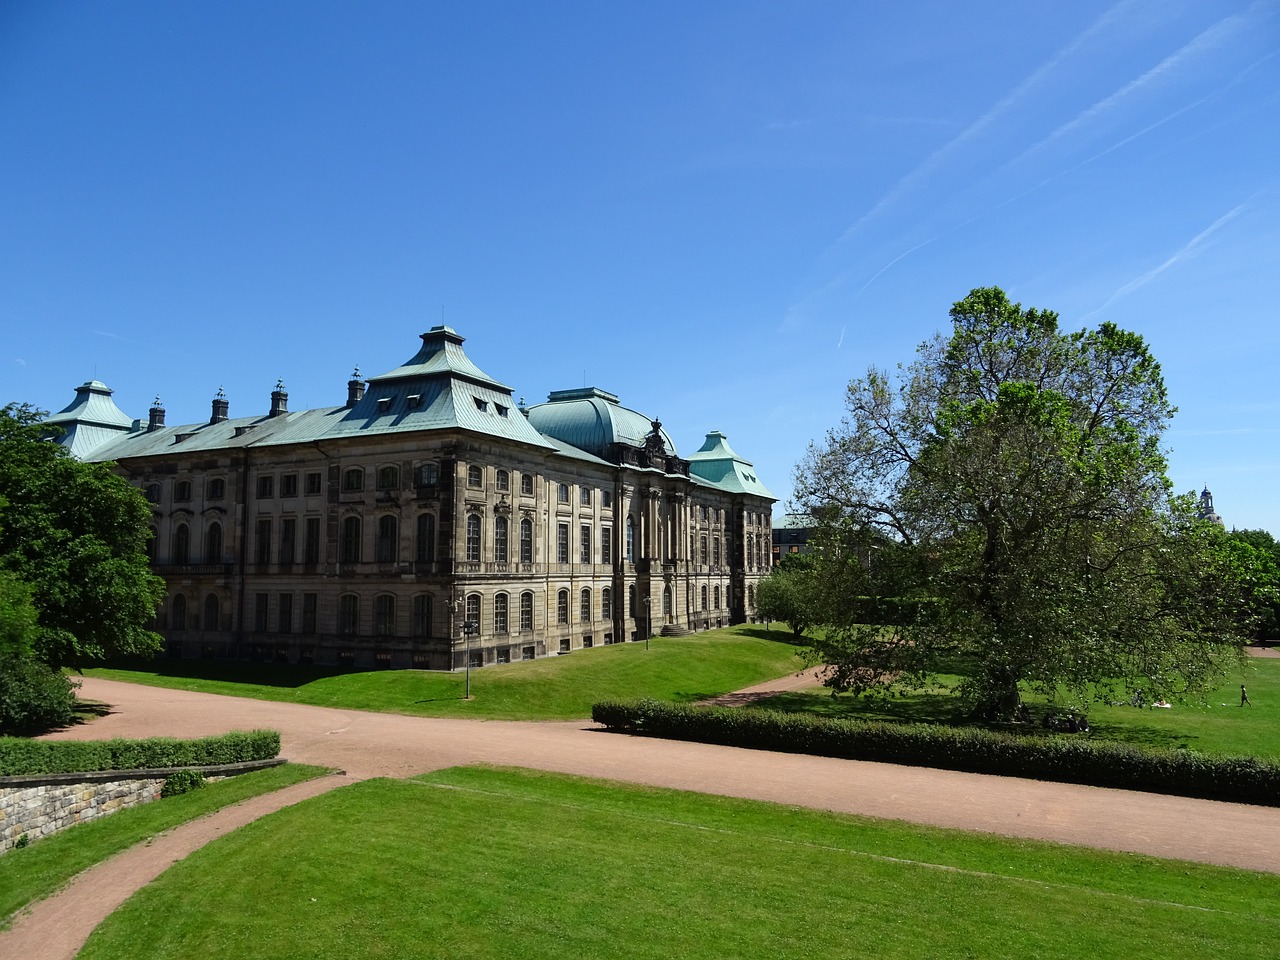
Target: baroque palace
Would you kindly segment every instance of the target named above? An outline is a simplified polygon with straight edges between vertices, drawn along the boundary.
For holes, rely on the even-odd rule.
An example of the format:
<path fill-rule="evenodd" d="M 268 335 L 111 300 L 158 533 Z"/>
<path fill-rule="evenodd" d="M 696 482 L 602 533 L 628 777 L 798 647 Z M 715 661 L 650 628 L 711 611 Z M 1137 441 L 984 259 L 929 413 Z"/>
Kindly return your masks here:
<path fill-rule="evenodd" d="M 158 399 L 145 424 L 122 413 L 100 381 L 86 382 L 68 407 L 47 420 L 65 431 L 58 440 L 81 459 L 112 462 L 153 503 L 152 561 L 169 588 L 156 624 L 172 655 L 405 668 L 449 669 L 531 659 L 594 646 L 744 622 L 752 613 L 756 583 L 771 564 L 771 494 L 718 430 L 710 432 L 699 450 L 683 459 L 662 424 L 620 405 L 617 397 L 595 387 L 552 392 L 547 402 L 527 408 L 469 359 L 455 330 L 440 325 L 422 336 L 422 348 L 404 364 L 366 382 L 353 374 L 342 406 L 289 412 L 283 384 L 278 383 L 266 415 L 232 419 L 220 390 L 207 422 L 169 427 Z"/>

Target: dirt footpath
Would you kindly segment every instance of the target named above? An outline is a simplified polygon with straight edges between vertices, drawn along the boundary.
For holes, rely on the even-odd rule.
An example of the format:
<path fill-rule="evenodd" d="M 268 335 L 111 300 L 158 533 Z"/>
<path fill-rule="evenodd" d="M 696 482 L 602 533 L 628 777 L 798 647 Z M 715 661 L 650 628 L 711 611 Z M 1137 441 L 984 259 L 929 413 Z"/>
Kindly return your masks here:
<path fill-rule="evenodd" d="M 1280 873 L 1280 831 L 1274 830 L 1275 810 L 1263 807 L 895 765 L 785 754 L 605 733 L 589 721 L 565 723 L 506 722 L 419 718 L 278 703 L 169 690 L 88 678 L 81 695 L 111 704 L 114 712 L 91 724 L 55 735 L 63 739 L 93 739 L 114 736 L 199 736 L 264 726 L 282 731 L 283 755 L 292 760 L 340 768 L 353 777 L 402 776 L 458 764 L 485 763 L 521 766 L 966 829 L 1193 860 Z"/>

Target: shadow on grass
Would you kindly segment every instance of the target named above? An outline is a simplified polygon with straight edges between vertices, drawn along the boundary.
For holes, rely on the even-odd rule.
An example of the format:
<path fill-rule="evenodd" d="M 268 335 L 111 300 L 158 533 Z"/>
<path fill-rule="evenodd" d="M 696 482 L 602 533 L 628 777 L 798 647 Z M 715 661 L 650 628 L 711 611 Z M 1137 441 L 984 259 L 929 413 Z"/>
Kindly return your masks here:
<path fill-rule="evenodd" d="M 760 702 L 759 707 L 786 712 L 803 712 L 827 717 L 915 723 L 951 724 L 961 721 L 954 698 L 925 693 L 878 697 L 857 697 L 846 694 L 838 696 L 815 696 L 811 693 L 801 691 L 779 693 Z"/>
<path fill-rule="evenodd" d="M 367 671 L 329 667 L 242 661 L 208 660 L 121 658 L 101 664 L 104 668 L 136 671 L 165 677 L 251 684 L 283 688 L 297 688 L 325 678 Z"/>

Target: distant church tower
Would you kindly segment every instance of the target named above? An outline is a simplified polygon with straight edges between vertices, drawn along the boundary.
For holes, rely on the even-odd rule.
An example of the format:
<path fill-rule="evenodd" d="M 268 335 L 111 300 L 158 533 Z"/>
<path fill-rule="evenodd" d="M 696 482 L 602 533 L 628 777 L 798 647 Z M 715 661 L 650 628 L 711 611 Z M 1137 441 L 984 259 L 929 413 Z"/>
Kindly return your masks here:
<path fill-rule="evenodd" d="M 1219 514 L 1215 511 L 1213 501 L 1213 495 L 1206 486 L 1201 492 L 1199 500 L 1198 514 L 1201 518 L 1217 524 L 1219 526 L 1225 526 L 1224 522 Z"/>

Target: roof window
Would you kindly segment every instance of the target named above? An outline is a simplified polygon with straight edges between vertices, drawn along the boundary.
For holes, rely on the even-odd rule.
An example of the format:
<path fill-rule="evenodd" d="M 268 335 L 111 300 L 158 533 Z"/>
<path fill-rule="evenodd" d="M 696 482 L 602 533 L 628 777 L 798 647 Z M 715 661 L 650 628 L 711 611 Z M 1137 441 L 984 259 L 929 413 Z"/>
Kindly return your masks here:
<path fill-rule="evenodd" d="M 378 409 L 381 414 L 389 411 L 392 403 L 392 398 L 378 398 L 377 403 Z"/>
<path fill-rule="evenodd" d="M 488 402 L 477 397 L 472 397 L 477 410 L 481 412 L 487 412 L 488 408 Z"/>

